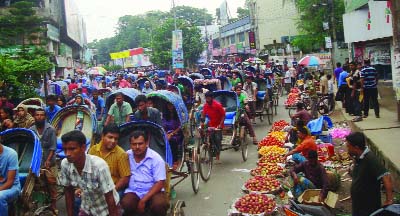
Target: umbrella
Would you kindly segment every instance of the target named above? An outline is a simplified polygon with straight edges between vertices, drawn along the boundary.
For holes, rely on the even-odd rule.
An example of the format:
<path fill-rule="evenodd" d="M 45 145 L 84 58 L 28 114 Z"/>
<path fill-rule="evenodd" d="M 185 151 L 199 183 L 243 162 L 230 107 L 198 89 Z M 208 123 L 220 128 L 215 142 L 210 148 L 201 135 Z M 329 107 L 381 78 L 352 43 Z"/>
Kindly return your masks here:
<path fill-rule="evenodd" d="M 94 67 L 90 68 L 87 72 L 87 74 L 92 75 L 99 75 L 103 76 L 105 75 L 107 71 L 102 67 Z"/>
<path fill-rule="evenodd" d="M 299 65 L 310 66 L 318 66 L 324 63 L 317 57 L 315 56 L 308 56 L 308 55 L 304 57 L 298 62 Z"/>
<path fill-rule="evenodd" d="M 248 59 L 244 61 L 248 62 L 258 64 L 258 63 L 263 64 L 264 62 L 262 59 L 254 57 L 250 57 L 252 58 L 248 58 Z"/>

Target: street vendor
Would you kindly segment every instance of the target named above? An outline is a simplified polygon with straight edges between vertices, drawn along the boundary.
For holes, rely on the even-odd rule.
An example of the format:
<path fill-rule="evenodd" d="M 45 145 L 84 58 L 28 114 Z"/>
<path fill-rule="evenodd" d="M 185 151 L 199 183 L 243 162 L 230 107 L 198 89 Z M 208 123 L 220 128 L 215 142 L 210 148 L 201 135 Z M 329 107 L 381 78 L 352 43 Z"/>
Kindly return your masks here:
<path fill-rule="evenodd" d="M 159 154 L 153 150 L 149 148 L 149 141 L 148 136 L 144 131 L 135 130 L 130 138 L 130 143 L 131 149 L 127 151 L 130 165 L 131 175 L 128 188 L 125 191 L 125 195 L 121 201 L 121 205 L 124 210 L 125 215 L 134 215 L 137 213 L 143 214 L 147 209 L 150 211 L 150 215 L 154 215 L 161 216 L 166 215 L 168 208 L 168 201 L 164 191 L 166 176 L 165 162 Z"/>
<path fill-rule="evenodd" d="M 308 153 L 307 160 L 297 165 L 290 170 L 290 175 L 293 179 L 294 183 L 294 196 L 298 197 L 307 189 L 322 189 L 319 195 L 319 202 L 322 202 L 326 198 L 328 191 L 328 179 L 326 171 L 322 164 L 319 164 L 317 151 L 311 149 Z M 303 175 L 298 175 L 298 173 L 303 173 Z"/>
<path fill-rule="evenodd" d="M 308 156 L 308 152 L 311 150 L 317 151 L 317 146 L 314 139 L 310 134 L 306 127 L 299 127 L 301 128 L 297 128 L 298 134 L 298 138 L 302 140 L 300 144 L 294 149 L 287 153 L 285 156 L 286 157 L 293 155 L 293 160 L 297 163 L 299 163 L 305 161 Z"/>

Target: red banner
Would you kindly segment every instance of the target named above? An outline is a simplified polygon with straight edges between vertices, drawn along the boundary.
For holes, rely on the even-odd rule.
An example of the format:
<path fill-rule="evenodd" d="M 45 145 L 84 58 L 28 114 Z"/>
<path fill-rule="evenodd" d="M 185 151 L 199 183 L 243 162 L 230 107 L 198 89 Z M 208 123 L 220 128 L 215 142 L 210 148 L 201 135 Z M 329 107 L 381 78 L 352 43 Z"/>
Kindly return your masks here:
<path fill-rule="evenodd" d="M 249 39 L 250 49 L 256 49 L 256 48 L 255 33 L 253 32 L 248 32 L 249 36 Z"/>
<path fill-rule="evenodd" d="M 132 56 L 142 54 L 144 53 L 144 49 L 142 48 L 134 48 L 136 49 L 131 49 L 130 52 L 130 56 Z"/>

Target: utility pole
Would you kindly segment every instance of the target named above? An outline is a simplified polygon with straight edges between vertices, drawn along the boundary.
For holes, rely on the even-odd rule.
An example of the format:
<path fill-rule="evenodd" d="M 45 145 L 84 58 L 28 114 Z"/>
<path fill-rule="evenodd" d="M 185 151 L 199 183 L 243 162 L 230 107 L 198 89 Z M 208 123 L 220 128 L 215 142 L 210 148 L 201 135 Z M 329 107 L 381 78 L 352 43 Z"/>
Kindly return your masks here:
<path fill-rule="evenodd" d="M 177 28 L 176 13 L 175 2 L 175 0 L 172 0 L 172 5 L 174 13 L 174 29 L 176 32 Z"/>
<path fill-rule="evenodd" d="M 391 0 L 392 26 L 393 24 L 393 41 L 395 60 L 394 65 L 395 63 L 394 71 L 392 71 L 393 77 L 393 81 L 394 89 L 396 93 L 397 104 L 397 111 L 398 121 L 400 121 L 400 99 L 398 96 L 397 98 L 398 91 L 400 91 L 398 86 L 397 85 L 398 79 L 400 79 L 400 69 L 398 65 L 397 64 L 400 60 L 400 8 L 400 1 L 396 0 Z"/>
<path fill-rule="evenodd" d="M 334 57 L 335 55 L 335 50 L 337 46 L 336 36 L 335 19 L 334 4 L 334 0 L 328 0 L 328 5 L 330 16 L 330 29 L 329 29 L 331 33 L 330 35 L 331 37 L 332 48 L 330 49 L 331 51 L 331 71 L 333 74 L 333 72 L 335 65 Z M 336 42 L 336 46 L 335 44 Z"/>

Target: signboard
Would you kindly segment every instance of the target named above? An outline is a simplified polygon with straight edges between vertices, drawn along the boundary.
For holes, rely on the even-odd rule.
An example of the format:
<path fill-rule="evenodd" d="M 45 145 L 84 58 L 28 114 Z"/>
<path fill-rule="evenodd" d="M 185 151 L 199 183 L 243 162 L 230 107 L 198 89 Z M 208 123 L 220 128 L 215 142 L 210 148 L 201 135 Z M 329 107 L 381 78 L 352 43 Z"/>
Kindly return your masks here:
<path fill-rule="evenodd" d="M 249 36 L 249 39 L 250 49 L 256 49 L 256 48 L 255 33 L 253 32 L 248 32 Z"/>
<path fill-rule="evenodd" d="M 67 45 L 63 43 L 61 43 L 60 46 L 60 55 L 68 57 L 72 57 L 72 48 Z"/>
<path fill-rule="evenodd" d="M 393 88 L 396 94 L 397 101 L 398 100 L 400 100 L 400 53 L 398 53 L 394 55 L 394 62 L 392 74 L 393 82 Z"/>
<path fill-rule="evenodd" d="M 332 48 L 332 44 L 331 37 L 325 37 L 325 48 L 330 49 Z"/>
<path fill-rule="evenodd" d="M 50 24 L 47 24 L 47 37 L 52 40 L 57 42 L 61 41 L 59 40 L 60 38 L 60 33 L 59 29 L 54 26 Z"/>
<path fill-rule="evenodd" d="M 371 64 L 374 65 L 380 64 L 381 65 L 391 65 L 391 60 L 390 45 L 388 44 L 384 45 L 384 44 L 380 45 L 372 46 L 367 46 L 366 49 L 366 53 L 371 61 Z"/>
<path fill-rule="evenodd" d="M 183 50 L 173 50 L 172 53 L 172 60 L 173 68 L 184 68 L 184 63 Z"/>
<path fill-rule="evenodd" d="M 177 31 L 172 31 L 172 50 L 178 50 L 183 49 L 183 45 L 182 30 L 175 30 Z"/>

